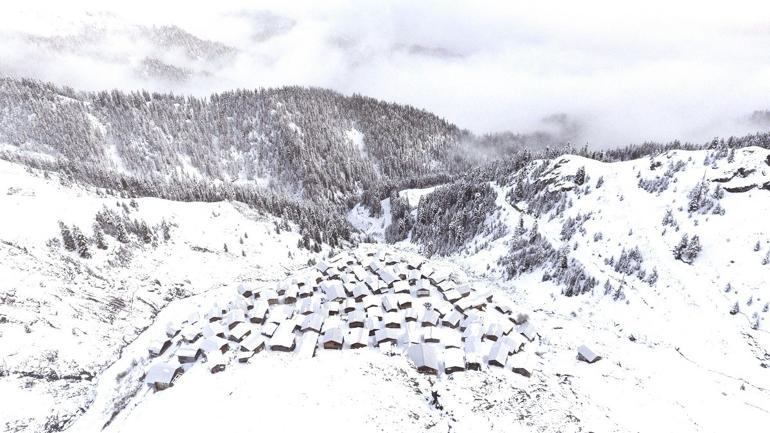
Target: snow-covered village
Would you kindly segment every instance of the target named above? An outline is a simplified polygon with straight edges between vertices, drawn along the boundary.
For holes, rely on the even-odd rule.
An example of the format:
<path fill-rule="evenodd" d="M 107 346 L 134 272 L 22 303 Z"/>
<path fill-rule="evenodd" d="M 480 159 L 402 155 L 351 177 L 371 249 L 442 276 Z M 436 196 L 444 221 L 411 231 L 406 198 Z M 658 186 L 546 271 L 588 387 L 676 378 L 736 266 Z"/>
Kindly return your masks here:
<path fill-rule="evenodd" d="M 114 5 L 78 0 L 66 6 L 51 1 L 34 0 L 5 9 L 0 16 L 0 427 L 2 433 L 195 431 L 520 432 L 694 432 L 765 431 L 770 424 L 770 111 L 765 5 L 663 5 L 650 9 L 599 1 L 553 5 L 388 2 L 226 1 L 197 8 L 179 2 Z"/>

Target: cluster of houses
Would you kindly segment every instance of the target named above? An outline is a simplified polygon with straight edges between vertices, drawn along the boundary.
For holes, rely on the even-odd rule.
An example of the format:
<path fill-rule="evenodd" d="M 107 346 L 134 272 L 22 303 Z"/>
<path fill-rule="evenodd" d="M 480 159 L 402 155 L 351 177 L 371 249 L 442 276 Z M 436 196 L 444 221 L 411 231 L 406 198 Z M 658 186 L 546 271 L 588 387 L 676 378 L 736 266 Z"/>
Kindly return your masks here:
<path fill-rule="evenodd" d="M 421 373 L 436 375 L 494 367 L 501 368 L 529 377 L 536 366 L 535 357 L 524 347 L 539 338 L 536 328 L 508 300 L 493 292 L 479 290 L 465 280 L 464 275 L 443 267 L 434 267 L 422 257 L 410 254 L 403 256 L 380 250 L 362 248 L 321 262 L 274 286 L 258 288 L 241 285 L 235 298 L 226 305 L 216 305 L 207 311 L 193 314 L 178 326 L 169 325 L 166 337 L 149 346 L 149 355 L 155 358 L 143 380 L 158 391 L 171 386 L 178 377 L 195 364 L 201 364 L 213 373 L 224 370 L 231 361 L 245 362 L 263 350 L 295 353 L 303 357 L 312 357 L 320 350 L 335 350 L 377 348 L 383 351 L 404 353 Z"/>

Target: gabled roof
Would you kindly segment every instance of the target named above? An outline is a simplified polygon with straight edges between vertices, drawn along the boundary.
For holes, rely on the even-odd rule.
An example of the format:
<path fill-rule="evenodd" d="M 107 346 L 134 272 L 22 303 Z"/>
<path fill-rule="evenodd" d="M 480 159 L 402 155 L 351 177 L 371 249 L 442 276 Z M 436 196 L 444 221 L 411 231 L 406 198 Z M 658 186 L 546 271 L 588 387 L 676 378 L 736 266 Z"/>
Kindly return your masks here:
<path fill-rule="evenodd" d="M 379 343 L 390 341 L 397 343 L 400 339 L 403 334 L 403 331 L 399 329 L 387 328 L 382 328 L 375 331 L 375 340 Z"/>
<path fill-rule="evenodd" d="M 326 300 L 332 300 L 345 299 L 347 296 L 344 289 L 342 281 L 336 280 L 328 280 L 321 282 L 319 287 L 322 292 L 326 294 Z"/>
<path fill-rule="evenodd" d="M 225 328 L 219 320 L 215 322 L 211 322 L 204 325 L 202 329 L 202 334 L 207 337 L 218 335 L 225 335 Z"/>
<path fill-rule="evenodd" d="M 323 326 L 325 316 L 320 313 L 313 313 L 306 316 L 302 323 L 301 330 L 302 332 L 313 331 L 320 333 Z"/>
<path fill-rule="evenodd" d="M 463 350 L 459 348 L 449 348 L 444 351 L 444 358 L 445 372 L 450 373 L 465 370 L 465 354 Z"/>
<path fill-rule="evenodd" d="M 591 363 L 595 362 L 601 359 L 601 357 L 594 353 L 591 349 L 584 345 L 578 346 L 578 359 L 586 362 Z"/>
<path fill-rule="evenodd" d="M 192 360 L 197 358 L 201 350 L 198 345 L 185 345 L 180 347 L 176 350 L 175 355 L 181 364 L 183 359 L 188 359 Z"/>
<path fill-rule="evenodd" d="M 383 321 L 386 325 L 391 324 L 398 324 L 400 325 L 403 319 L 402 320 L 402 315 L 400 312 L 396 311 L 397 312 L 386 312 L 383 317 Z"/>
<path fill-rule="evenodd" d="M 322 343 L 325 344 L 329 342 L 333 342 L 342 345 L 344 340 L 342 330 L 339 328 L 332 328 L 325 331 L 322 338 Z"/>
<path fill-rule="evenodd" d="M 278 324 L 273 322 L 269 322 L 265 324 L 264 324 L 261 329 L 261 334 L 268 337 L 272 337 L 278 327 Z"/>
<path fill-rule="evenodd" d="M 514 356 L 510 356 L 505 367 L 516 373 L 526 377 L 530 377 L 535 370 L 535 360 L 530 354 L 526 353 L 521 353 Z"/>
<path fill-rule="evenodd" d="M 270 338 L 269 343 L 271 350 L 277 350 L 288 351 L 293 350 L 295 343 L 295 336 L 293 332 L 294 327 L 294 323 L 285 322 L 279 325 L 272 337 Z"/>
<path fill-rule="evenodd" d="M 356 310 L 350 313 L 349 313 L 347 317 L 349 326 L 354 323 L 358 323 L 363 324 L 366 319 L 366 316 L 364 312 L 359 310 Z"/>
<path fill-rule="evenodd" d="M 170 385 L 178 374 L 180 373 L 180 365 L 173 363 L 159 362 L 154 364 L 153 364 L 147 372 L 145 378 L 145 383 L 150 384 L 161 383 L 159 384 Z"/>
<path fill-rule="evenodd" d="M 252 351 L 257 351 L 265 347 L 265 338 L 257 333 L 253 333 L 239 344 L 243 350 Z"/>
<path fill-rule="evenodd" d="M 386 294 L 381 297 L 382 304 L 384 311 L 393 311 L 398 310 L 398 301 L 394 294 Z"/>
<path fill-rule="evenodd" d="M 439 361 L 436 349 L 432 346 L 425 344 L 412 345 L 408 350 L 408 358 L 414 363 L 418 370 L 425 372 L 438 372 L 439 366 Z"/>
<path fill-rule="evenodd" d="M 459 324 L 463 317 L 459 312 L 453 310 L 446 314 L 442 320 L 442 324 L 449 327 L 456 328 Z"/>
<path fill-rule="evenodd" d="M 489 364 L 504 367 L 507 361 L 508 355 L 510 349 L 505 343 L 501 341 L 496 341 L 492 346 L 489 353 L 488 359 Z"/>
<path fill-rule="evenodd" d="M 351 270 L 356 277 L 359 281 L 365 281 L 366 278 L 369 274 L 362 266 L 358 265 L 359 266 L 353 266 Z"/>
<path fill-rule="evenodd" d="M 368 295 L 364 297 L 362 301 L 364 308 L 368 310 L 370 307 L 379 306 L 380 304 L 380 299 L 378 296 L 374 295 Z"/>
<path fill-rule="evenodd" d="M 315 354 L 317 347 L 318 342 L 319 334 L 313 332 L 302 334 L 299 342 L 299 346 L 296 352 L 297 356 L 301 358 L 312 358 Z"/>
<path fill-rule="evenodd" d="M 395 282 L 394 281 L 393 288 L 395 293 L 400 294 L 408 294 L 411 292 L 409 283 L 405 280 L 399 280 Z"/>
<path fill-rule="evenodd" d="M 423 341 L 427 343 L 436 343 L 441 342 L 442 337 L 442 333 L 439 328 L 431 327 L 424 327 L 423 330 Z"/>
<path fill-rule="evenodd" d="M 362 346 L 369 346 L 369 333 L 366 329 L 360 328 L 350 329 L 347 334 L 345 338 L 349 346 L 353 347 Z"/>
<path fill-rule="evenodd" d="M 353 290 L 353 296 L 357 299 L 362 299 L 367 296 L 371 294 L 371 293 L 368 286 L 364 283 L 359 282 L 355 286 Z"/>
<path fill-rule="evenodd" d="M 336 315 L 334 316 L 330 316 L 325 319 L 321 330 L 325 333 L 329 330 L 335 328 L 341 328 L 343 325 L 341 318 Z"/>
<path fill-rule="evenodd" d="M 407 341 L 411 344 L 418 344 L 422 342 L 422 337 L 423 335 L 422 328 L 414 322 L 407 322 L 405 328 Z"/>
<path fill-rule="evenodd" d="M 459 333 L 451 330 L 447 328 L 434 328 L 439 331 L 441 335 L 441 343 L 447 348 L 463 348 L 464 346 Z"/>
<path fill-rule="evenodd" d="M 251 333 L 253 329 L 252 325 L 242 322 L 235 326 L 231 331 L 230 329 L 230 335 L 236 339 L 240 339 L 244 338 L 247 334 Z"/>
<path fill-rule="evenodd" d="M 462 298 L 462 296 L 457 290 L 453 288 L 454 289 L 445 290 L 443 293 L 444 298 L 449 302 L 453 303 Z"/>
<path fill-rule="evenodd" d="M 220 337 L 212 336 L 214 337 L 208 337 L 203 340 L 200 345 L 201 350 L 205 353 L 215 352 L 221 350 L 225 347 L 229 347 L 230 342 Z"/>
<path fill-rule="evenodd" d="M 331 266 L 330 264 L 322 260 L 323 261 L 319 261 L 316 265 L 316 269 L 323 273 L 327 273 L 326 272 Z"/>
<path fill-rule="evenodd" d="M 535 327 L 529 322 L 517 326 L 517 331 L 526 337 L 530 341 L 534 341 L 537 335 L 537 331 Z"/>
<path fill-rule="evenodd" d="M 364 323 L 364 328 L 369 331 L 381 329 L 383 327 L 383 323 L 382 322 L 378 317 L 374 316 L 369 316 L 371 317 L 367 317 Z"/>
<path fill-rule="evenodd" d="M 386 268 L 381 268 L 378 272 L 379 277 L 384 281 L 386 285 L 389 285 L 393 283 L 398 280 L 397 276 L 390 270 Z"/>
<path fill-rule="evenodd" d="M 432 309 L 427 309 L 423 311 L 421 316 L 418 320 L 424 326 L 437 326 L 439 319 L 439 313 Z"/>

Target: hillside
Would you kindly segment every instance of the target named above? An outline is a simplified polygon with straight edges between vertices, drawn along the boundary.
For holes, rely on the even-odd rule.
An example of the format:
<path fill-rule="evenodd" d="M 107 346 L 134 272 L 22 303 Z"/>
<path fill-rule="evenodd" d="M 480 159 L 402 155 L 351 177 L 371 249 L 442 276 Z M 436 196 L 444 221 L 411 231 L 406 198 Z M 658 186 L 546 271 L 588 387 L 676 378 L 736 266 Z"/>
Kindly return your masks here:
<path fill-rule="evenodd" d="M 228 92 L 205 98 L 122 92 L 83 93 L 34 82 L 5 79 L 0 82 L 0 276 L 0 391 L 11 398 L 0 422 L 6 431 L 145 431 L 153 429 L 243 428 L 247 421 L 233 414 L 254 412 L 264 428 L 334 428 L 344 423 L 363 431 L 714 431 L 755 429 L 770 422 L 770 350 L 767 272 L 770 266 L 770 235 L 763 220 L 770 211 L 770 154 L 767 134 L 692 144 L 673 142 L 599 151 L 538 147 L 551 140 L 510 134 L 477 137 L 422 110 L 319 89 L 292 88 Z M 252 311 L 260 298 L 243 295 L 243 286 L 267 297 L 285 287 L 313 287 L 314 304 L 280 295 L 266 308 L 293 347 L 267 347 L 241 363 L 241 330 L 271 338 L 272 326 L 253 322 L 239 329 L 236 310 Z M 154 365 L 201 348 L 190 336 L 210 334 L 215 321 L 229 325 L 216 334 L 230 342 L 224 355 L 200 354 L 169 389 L 158 392 L 144 381 Z M 313 321 L 307 328 L 301 314 L 332 324 L 345 339 L 353 335 L 363 309 L 367 319 L 392 320 L 381 342 L 374 327 L 365 347 L 355 348 L 343 338 L 340 351 L 324 348 L 326 329 Z M 438 361 L 426 370 L 409 350 L 426 345 L 436 350 Z M 464 367 L 476 356 L 480 370 L 445 371 L 462 353 Z M 455 338 L 476 327 L 481 333 L 459 352 Z M 582 344 L 602 358 L 591 364 L 576 359 Z M 168 337 L 171 346 L 158 357 L 148 350 Z M 433 269 L 444 269 L 451 286 L 443 286 Z M 343 286 L 344 295 L 330 297 L 328 284 Z M 399 295 L 396 309 L 384 300 L 391 290 Z M 227 317 L 211 321 L 210 312 L 224 307 Z M 211 374 L 212 362 L 221 362 L 224 370 Z M 489 363 L 505 352 L 510 362 Z M 526 358 L 528 378 L 516 362 Z"/>
<path fill-rule="evenodd" d="M 22 150 L 138 176 L 158 175 L 249 184 L 287 191 L 320 201 L 339 201 L 349 194 L 359 193 L 376 182 L 422 177 L 429 174 L 455 172 L 467 167 L 467 161 L 455 158 L 463 141 L 472 139 L 470 134 L 425 111 L 355 95 L 348 97 L 329 90 L 296 87 L 256 90 L 239 90 L 198 98 L 143 92 L 124 93 L 119 91 L 87 93 L 26 80 L 3 79 L 0 83 L 0 100 L 4 113 L 0 131 L 0 141 Z"/>
<path fill-rule="evenodd" d="M 11 431 L 40 431 L 43 424 L 50 423 L 48 430 L 66 421 L 87 407 L 100 372 L 119 357 L 124 347 L 144 331 L 166 305 L 175 300 L 228 287 L 236 280 L 253 281 L 277 279 L 284 275 L 285 269 L 306 263 L 309 256 L 295 246 L 301 237 L 290 229 L 276 233 L 275 218 L 262 216 L 245 205 L 237 203 L 186 203 L 147 198 L 130 200 L 69 184 L 56 175 L 29 171 L 18 165 L 0 161 L 0 239 L 0 298 L 0 360 L 0 383 L 7 407 L 0 416 L 0 425 Z M 97 214 L 106 210 L 113 212 L 114 224 L 137 222 L 149 228 L 147 241 L 129 230 L 123 240 L 103 233 L 105 249 L 100 249 L 92 239 L 100 225 L 95 225 Z M 86 244 L 87 259 L 78 251 L 68 251 L 63 243 L 59 222 L 89 238 Z M 164 223 L 168 228 L 167 237 L 161 227 Z"/>

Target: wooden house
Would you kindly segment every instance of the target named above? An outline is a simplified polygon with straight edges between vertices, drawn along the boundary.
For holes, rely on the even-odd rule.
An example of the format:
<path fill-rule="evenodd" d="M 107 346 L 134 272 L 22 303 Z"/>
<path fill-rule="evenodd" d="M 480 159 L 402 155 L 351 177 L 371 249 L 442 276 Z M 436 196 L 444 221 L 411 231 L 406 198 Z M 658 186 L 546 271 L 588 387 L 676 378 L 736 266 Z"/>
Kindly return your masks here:
<path fill-rule="evenodd" d="M 155 389 L 155 391 L 160 391 L 171 387 L 179 376 L 184 373 L 182 367 L 176 364 L 161 362 L 152 365 L 145 375 L 144 382 Z"/>

